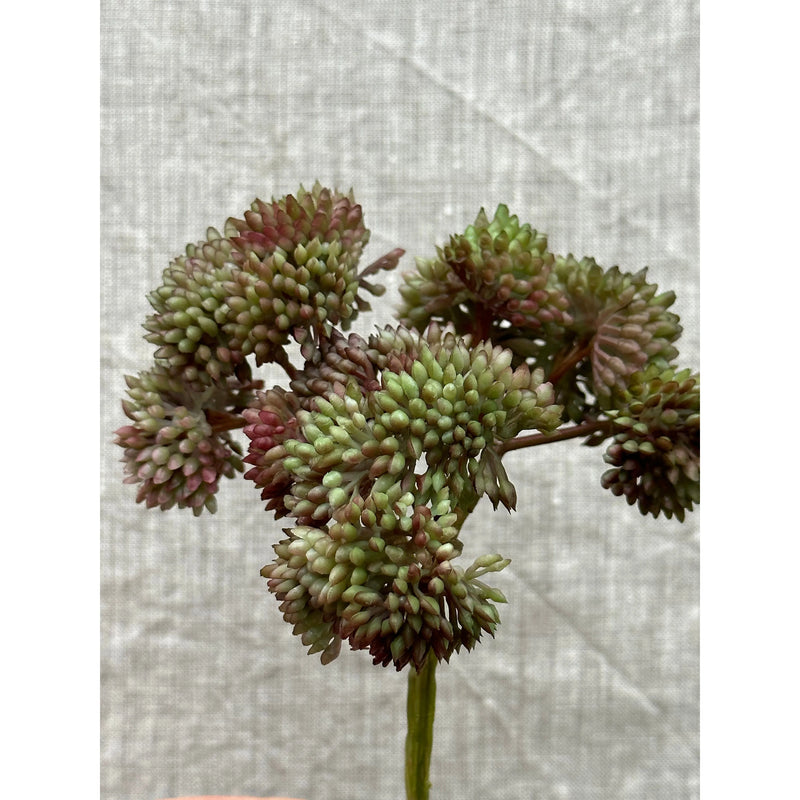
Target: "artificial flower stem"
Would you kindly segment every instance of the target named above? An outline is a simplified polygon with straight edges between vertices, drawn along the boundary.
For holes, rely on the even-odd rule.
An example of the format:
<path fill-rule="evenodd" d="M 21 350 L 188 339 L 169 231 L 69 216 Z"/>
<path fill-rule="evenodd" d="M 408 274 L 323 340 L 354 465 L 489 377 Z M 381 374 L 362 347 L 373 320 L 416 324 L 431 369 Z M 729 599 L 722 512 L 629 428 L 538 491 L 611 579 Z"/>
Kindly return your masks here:
<path fill-rule="evenodd" d="M 501 443 L 497 447 L 498 452 L 502 455 L 513 450 L 575 438 L 587 437 L 593 434 L 603 433 L 607 436 L 611 435 L 614 429 L 612 420 L 592 420 L 582 423 L 564 427 L 550 433 L 521 435 Z"/>
<path fill-rule="evenodd" d="M 429 655 L 418 673 L 412 666 L 409 672 L 407 704 L 407 733 L 405 751 L 406 800 L 428 800 L 430 787 L 429 772 L 433 739 L 433 728 L 435 712 L 436 689 L 435 672 L 437 661 L 433 656 Z"/>

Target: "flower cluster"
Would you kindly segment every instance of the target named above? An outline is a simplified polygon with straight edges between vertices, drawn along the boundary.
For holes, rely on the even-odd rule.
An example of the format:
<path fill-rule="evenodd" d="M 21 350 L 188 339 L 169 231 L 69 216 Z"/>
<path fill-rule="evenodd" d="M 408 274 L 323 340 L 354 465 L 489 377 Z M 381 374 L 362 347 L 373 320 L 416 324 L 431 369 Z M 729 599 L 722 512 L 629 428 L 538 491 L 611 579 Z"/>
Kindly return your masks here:
<path fill-rule="evenodd" d="M 614 391 L 623 391 L 631 374 L 657 361 L 664 367 L 678 354 L 672 344 L 682 332 L 677 317 L 666 310 L 674 301 L 674 292 L 657 294 L 657 286 L 646 282 L 646 269 L 634 274 L 600 267 L 593 259 L 555 256 L 547 250 L 547 236 L 519 223 L 502 204 L 491 221 L 483 210 L 462 235 L 452 236 L 448 245 L 437 250 L 437 259 L 416 259 L 417 271 L 405 275 L 399 318 L 403 323 L 422 331 L 432 322 L 452 322 L 459 333 L 474 331 L 477 321 L 487 320 L 487 337 L 513 351 L 516 362 L 523 361 L 554 375 L 559 398 L 573 422 L 584 418 L 591 410 L 593 397 L 605 399 Z"/>
<path fill-rule="evenodd" d="M 134 424 L 117 431 L 117 443 L 125 448 L 126 480 L 142 484 L 137 498 L 149 505 L 191 507 L 198 514 L 203 508 L 214 510 L 219 475 L 230 476 L 239 452 L 226 431 L 242 424 L 238 415 L 247 403 L 244 393 L 261 384 L 251 380 L 247 357 L 253 355 L 257 364 L 274 361 L 288 367 L 290 363 L 284 348 L 292 336 L 298 340 L 331 334 L 334 324 L 346 328 L 361 310 L 370 308 L 358 290 L 380 295 L 384 289 L 365 280 L 367 275 L 395 266 L 403 250 L 393 250 L 359 273 L 356 268 L 370 232 L 364 227 L 362 212 L 353 197 L 315 185 L 313 189 L 266 203 L 256 199 L 242 219 L 228 219 L 224 235 L 209 227 L 206 241 L 188 245 L 185 254 L 173 260 L 163 275 L 163 284 L 148 296 L 155 311 L 145 322 L 146 339 L 156 345 L 154 370 L 128 380 L 131 399 L 125 409 Z"/>
<path fill-rule="evenodd" d="M 457 517 L 444 491 L 435 505 L 415 505 L 411 491 L 392 501 L 379 495 L 357 496 L 339 511 L 330 525 L 316 527 L 301 525 L 286 530 L 288 537 L 275 545 L 276 560 L 261 571 L 279 601 L 284 617 L 312 654 L 319 651 L 324 664 L 336 657 L 344 640 L 355 650 L 368 650 L 376 664 L 394 664 L 398 671 L 411 662 L 418 671 L 430 653 L 438 660 L 446 660 L 463 647 L 470 650 L 486 632 L 492 636 L 500 618 L 493 603 L 506 601 L 503 594 L 477 579 L 485 572 L 500 570 L 509 562 L 498 555 L 485 555 L 466 570 L 452 563 L 462 550 L 456 525 Z"/>
<path fill-rule="evenodd" d="M 275 513 L 277 519 L 289 514 L 284 499 L 294 479 L 283 465 L 288 453 L 284 444 L 302 437 L 297 417 L 301 406 L 298 396 L 278 386 L 266 392 L 258 394 L 257 407 L 244 409 L 243 414 L 246 423 L 245 432 L 250 439 L 249 453 L 243 460 L 254 466 L 244 475 L 262 490 L 261 499 L 267 501 L 266 509 Z"/>
<path fill-rule="evenodd" d="M 537 330 L 546 323 L 567 321 L 567 300 L 559 288 L 548 281 L 555 257 L 547 250 L 547 237 L 526 224 L 520 225 L 517 217 L 509 214 L 507 206 L 499 205 L 491 221 L 482 208 L 474 222 L 463 234 L 452 236 L 446 246 L 437 249 L 437 259 L 416 259 L 417 271 L 404 275 L 405 285 L 399 288 L 404 301 L 399 313 L 400 321 L 422 331 L 433 321 L 453 323 L 456 331 L 463 334 L 475 331 L 475 319 L 485 320 L 487 336 L 502 325 Z"/>
<path fill-rule="evenodd" d="M 560 423 L 561 407 L 554 404 L 552 388 L 524 365 L 512 370 L 510 351 L 482 343 L 472 348 L 468 340 L 434 326 L 422 337 L 402 328 L 382 328 L 367 341 L 341 337 L 318 358 L 309 382 L 326 393 L 291 400 L 276 391 L 258 394 L 258 406 L 244 412 L 251 441 L 246 461 L 255 466 L 248 473 L 279 515 L 292 515 L 296 524 L 276 548 L 277 560 L 264 570 L 287 618 L 304 641 L 329 660 L 338 652 L 338 640 L 346 639 L 354 649 L 368 649 L 377 663 L 420 666 L 429 651 L 441 660 L 463 646 L 471 649 L 483 631 L 492 633 L 498 619 L 490 601 L 500 595 L 476 580 L 476 568 L 464 571 L 450 563 L 462 550 L 458 535 L 461 524 L 483 494 L 512 509 L 517 497 L 495 447 L 527 429 L 551 431 Z M 505 560 L 491 556 L 494 569 Z"/>
<path fill-rule="evenodd" d="M 632 376 L 623 403 L 609 413 L 617 432 L 606 452 L 605 460 L 614 467 L 605 472 L 601 484 L 617 495 L 625 496 L 629 504 L 637 503 L 641 513 L 657 517 L 661 511 L 668 517 L 675 516 L 683 522 L 686 510 L 693 510 L 693 503 L 699 503 L 700 458 L 700 400 L 699 375 L 684 370 L 677 372 L 671 368 L 660 371 L 656 365 Z"/>
<path fill-rule="evenodd" d="M 565 340 L 572 347 L 577 346 L 586 351 L 591 372 L 591 386 L 594 393 L 603 398 L 608 397 L 615 391 L 624 392 L 631 375 L 651 363 L 668 364 L 678 355 L 672 344 L 682 333 L 677 316 L 666 310 L 676 300 L 673 292 L 658 293 L 658 285 L 647 283 L 646 268 L 634 274 L 620 271 L 616 266 L 605 270 L 591 258 L 576 259 L 570 255 L 556 258 L 554 276 L 568 296 L 571 321 L 565 328 Z"/>
<path fill-rule="evenodd" d="M 432 325 L 426 335 L 416 335 L 403 328 L 384 328 L 365 341 L 352 334 L 348 341 L 341 337 L 301 373 L 307 378 L 291 382 L 298 391 L 290 410 L 285 394 L 259 394 L 260 407 L 245 410 L 246 434 L 252 439 L 247 461 L 256 467 L 247 474 L 271 498 L 274 476 L 297 471 L 293 494 L 308 481 L 313 488 L 333 466 L 345 464 L 360 480 L 366 470 L 373 480 L 386 474 L 400 478 L 414 472 L 420 458 L 425 460 L 424 482 L 427 490 L 448 485 L 456 496 L 487 493 L 496 507 L 501 501 L 508 509 L 514 508 L 515 496 L 494 446 L 515 437 L 522 430 L 552 431 L 560 424 L 561 407 L 554 403 L 552 387 L 544 381 L 542 371 L 531 372 L 524 364 L 512 370 L 510 351 L 484 343 L 472 347 L 469 340 Z M 325 519 L 327 502 L 313 506 L 286 498 L 287 507 L 302 522 Z M 290 426 L 294 432 L 291 439 L 280 439 Z"/>
<path fill-rule="evenodd" d="M 216 493 L 220 476 L 229 477 L 243 470 L 240 447 L 225 430 L 215 430 L 204 407 L 236 407 L 246 400 L 246 393 L 231 380 L 228 385 L 219 386 L 207 381 L 203 388 L 200 381 L 188 387 L 163 367 L 156 366 L 150 371 L 127 377 L 129 399 L 123 402 L 124 411 L 133 424 L 124 426 L 116 431 L 116 443 L 125 449 L 125 483 L 140 483 L 136 500 L 150 507 L 158 506 L 163 510 L 174 506 L 191 508 L 197 516 L 205 509 L 213 512 L 216 508 Z"/>
<path fill-rule="evenodd" d="M 634 273 L 600 267 L 593 258 L 554 255 L 547 250 L 547 236 L 519 223 L 502 204 L 491 221 L 483 210 L 462 235 L 451 236 L 448 246 L 438 248 L 436 259 L 417 259 L 417 271 L 405 275 L 399 318 L 420 331 L 435 322 L 450 321 L 460 333 L 483 329 L 489 341 L 513 353 L 512 365 L 526 364 L 533 370 L 541 370 L 554 389 L 556 403 L 563 405 L 565 422 L 583 423 L 607 419 L 616 421 L 614 428 L 599 426 L 586 441 L 596 445 L 614 430 L 619 434 L 618 420 L 626 417 L 631 392 L 642 392 L 639 374 L 654 375 L 677 370 L 674 361 L 679 353 L 674 344 L 682 332 L 678 316 L 668 310 L 676 298 L 673 292 L 659 292 L 656 284 L 648 282 L 646 268 Z M 655 467 L 658 459 L 632 466 L 634 439 L 627 439 L 624 451 L 620 441 L 610 447 L 611 459 L 620 469 L 607 474 L 603 483 L 638 504 L 643 513 L 683 515 L 698 499 L 696 472 L 700 470 L 698 449 L 681 444 L 664 459 L 671 464 L 674 459 L 681 467 Z M 648 426 L 670 425 L 671 411 L 664 420 L 649 412 Z M 646 461 L 649 439 L 638 459 Z"/>
<path fill-rule="evenodd" d="M 157 346 L 156 362 L 175 370 L 183 370 L 189 380 L 203 370 L 215 379 L 232 374 L 235 366 L 253 353 L 258 364 L 285 359 L 284 348 L 296 328 L 305 331 L 316 326 L 329 333 L 334 324 L 346 329 L 361 311 L 371 307 L 359 293 L 362 288 L 379 295 L 384 288 L 367 282 L 364 276 L 378 269 L 392 269 L 403 251 L 393 250 L 359 275 L 357 267 L 370 232 L 364 227 L 361 207 L 355 203 L 352 194 L 345 195 L 316 185 L 310 192 L 301 188 L 296 198 L 291 195 L 266 203 L 256 199 L 242 219 L 228 219 L 224 236 L 210 227 L 207 240 L 187 247 L 185 255 L 174 259 L 163 275 L 163 285 L 148 297 L 156 313 L 147 319 L 148 340 Z"/>
<path fill-rule="evenodd" d="M 370 235 L 354 197 L 316 186 L 268 203 L 256 200 L 241 219 L 228 219 L 223 234 L 210 227 L 205 241 L 191 245 L 165 269 L 162 285 L 148 296 L 154 311 L 145 324 L 156 365 L 128 381 L 128 398 L 122 405 L 131 423 L 115 432 L 124 454 L 126 482 L 139 484 L 137 500 L 152 506 L 214 510 L 219 479 L 246 470 L 270 512 L 289 521 L 263 574 L 293 632 L 326 663 L 336 657 L 343 642 L 370 653 L 376 664 L 420 668 L 430 656 L 441 661 L 495 633 L 502 593 L 480 579 L 510 563 L 498 554 L 482 555 L 467 569 L 459 565 L 462 526 L 482 496 L 513 510 L 518 497 L 500 458 L 509 448 L 543 441 L 564 423 L 579 423 L 559 431 L 559 438 L 586 437 L 586 444 L 609 442 L 602 485 L 648 514 L 680 518 L 699 501 L 699 377 L 674 365 L 680 320 L 668 310 L 675 298 L 647 281 L 646 269 L 634 274 L 600 267 L 593 259 L 556 256 L 548 250 L 547 238 L 500 205 L 491 220 L 482 209 L 473 223 L 405 277 L 399 325 L 379 328 L 368 337 L 343 333 L 368 305 L 360 292 L 383 294 L 367 277 L 395 267 L 403 251 L 396 248 L 359 272 L 359 260 Z M 257 366 L 273 361 L 286 371 L 289 386 L 267 389 L 251 374 L 250 356 Z M 230 433 L 241 426 L 250 444 L 245 458 Z M 294 366 L 285 348 L 297 342 L 303 367 Z"/>

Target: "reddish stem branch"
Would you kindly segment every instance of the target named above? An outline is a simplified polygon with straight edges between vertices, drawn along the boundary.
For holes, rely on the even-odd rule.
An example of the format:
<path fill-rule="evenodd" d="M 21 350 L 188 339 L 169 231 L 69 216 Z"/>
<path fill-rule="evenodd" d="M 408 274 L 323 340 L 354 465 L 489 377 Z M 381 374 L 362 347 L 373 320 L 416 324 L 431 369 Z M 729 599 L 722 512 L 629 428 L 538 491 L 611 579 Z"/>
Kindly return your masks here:
<path fill-rule="evenodd" d="M 286 351 L 279 347 L 275 355 L 274 362 L 283 368 L 290 380 L 296 380 L 298 369 L 290 362 Z"/>
<path fill-rule="evenodd" d="M 537 445 L 587 436 L 600 432 L 611 435 L 613 424 L 612 420 L 593 420 L 587 422 L 560 429 L 550 434 L 539 433 L 519 436 L 500 445 L 498 449 L 501 456 L 507 452 Z"/>
<path fill-rule="evenodd" d="M 238 429 L 244 427 L 246 423 L 242 415 L 238 414 L 234 414 L 216 409 L 207 409 L 205 413 L 207 421 L 211 425 L 213 433 L 218 434 L 226 431 Z"/>
<path fill-rule="evenodd" d="M 490 335 L 493 318 L 491 313 L 484 305 L 477 305 L 472 333 L 473 337 L 473 345 L 477 343 L 490 340 Z"/>
<path fill-rule="evenodd" d="M 584 344 L 576 344 L 569 353 L 566 354 L 563 359 L 557 362 L 548 376 L 547 379 L 553 386 L 557 385 L 561 378 L 589 354 L 591 350 L 591 341 Z"/>

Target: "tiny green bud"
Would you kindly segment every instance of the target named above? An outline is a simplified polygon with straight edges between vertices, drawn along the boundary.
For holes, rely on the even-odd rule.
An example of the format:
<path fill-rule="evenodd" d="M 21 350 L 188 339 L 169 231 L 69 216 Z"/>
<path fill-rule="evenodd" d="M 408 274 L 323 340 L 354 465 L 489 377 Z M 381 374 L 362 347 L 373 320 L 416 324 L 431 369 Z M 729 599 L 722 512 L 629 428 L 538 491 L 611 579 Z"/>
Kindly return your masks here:
<path fill-rule="evenodd" d="M 364 585 L 368 578 L 368 574 L 366 569 L 361 566 L 357 566 L 352 572 L 350 579 L 350 583 Z"/>
<path fill-rule="evenodd" d="M 328 576 L 328 580 L 331 585 L 335 585 L 345 580 L 350 572 L 349 566 L 343 563 L 337 563 L 332 568 Z M 355 579 L 351 579 L 351 583 L 359 583 Z"/>
<path fill-rule="evenodd" d="M 422 387 L 429 377 L 427 369 L 420 361 L 414 361 L 411 366 L 411 375 L 418 387 Z"/>
<path fill-rule="evenodd" d="M 348 494 L 344 489 L 337 487 L 331 490 L 328 494 L 328 503 L 333 508 L 338 508 L 346 504 L 349 498 Z"/>
<path fill-rule="evenodd" d="M 322 478 L 322 484 L 327 488 L 331 489 L 339 487 L 343 481 L 343 477 L 341 473 L 335 470 L 330 471 L 325 473 Z"/>

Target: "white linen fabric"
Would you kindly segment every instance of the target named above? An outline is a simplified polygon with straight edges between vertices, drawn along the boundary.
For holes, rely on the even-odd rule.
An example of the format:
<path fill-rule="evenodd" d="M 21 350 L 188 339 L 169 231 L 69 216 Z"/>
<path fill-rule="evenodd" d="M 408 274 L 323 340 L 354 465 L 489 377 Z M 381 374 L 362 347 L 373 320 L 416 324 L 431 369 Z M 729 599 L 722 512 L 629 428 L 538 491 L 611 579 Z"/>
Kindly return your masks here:
<path fill-rule="evenodd" d="M 373 666 L 367 654 L 348 651 L 325 667 L 291 633 L 259 573 L 282 534 L 250 483 L 239 478 L 221 485 L 218 514 L 194 518 L 188 510 L 150 511 L 134 503 L 135 488 L 124 485 L 112 432 L 122 424 L 123 375 L 149 368 L 153 348 L 142 339 L 147 300 L 172 257 L 260 197 L 268 200 L 320 182 L 354 192 L 372 232 L 364 263 L 397 246 L 407 249 L 400 271 L 470 224 L 482 206 L 491 214 L 499 203 L 549 236 L 551 249 L 634 271 L 649 264 L 651 280 L 678 293 L 674 309 L 683 319 L 680 365 L 699 368 L 698 305 L 698 3 L 694 0 L 415 2 L 396 0 L 141 1 L 102 4 L 102 432 L 102 795 L 105 800 L 149 800 L 187 794 L 284 795 L 315 800 L 394 800 L 402 796 L 406 673 Z M 646 517 L 600 487 L 604 452 L 571 441 L 510 453 L 505 461 L 520 498 L 512 515 L 482 502 L 464 532 L 466 563 L 482 552 L 501 552 L 513 561 L 493 582 L 509 597 L 497 635 L 440 667 L 431 797 L 495 800 L 684 800 L 698 797 L 698 511 L 684 522 Z M 392 321 L 400 275 L 389 274 L 387 295 L 355 327 L 360 333 Z"/>

